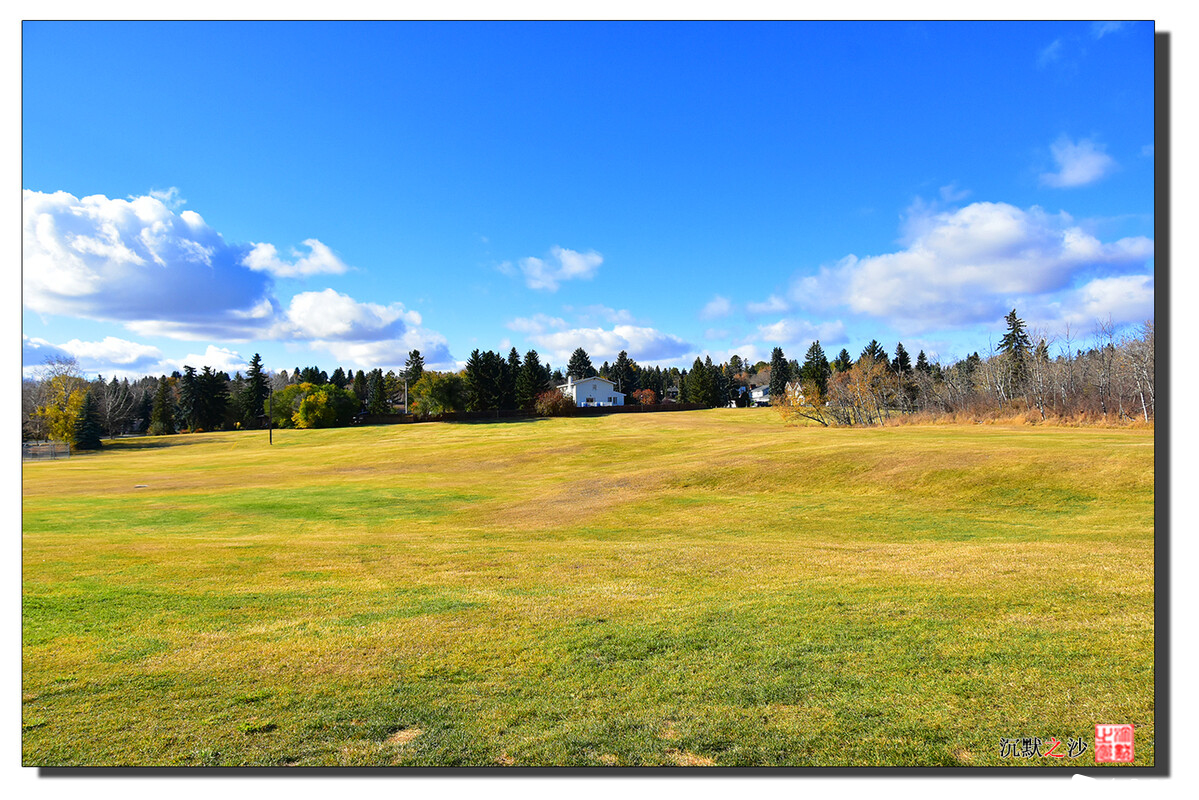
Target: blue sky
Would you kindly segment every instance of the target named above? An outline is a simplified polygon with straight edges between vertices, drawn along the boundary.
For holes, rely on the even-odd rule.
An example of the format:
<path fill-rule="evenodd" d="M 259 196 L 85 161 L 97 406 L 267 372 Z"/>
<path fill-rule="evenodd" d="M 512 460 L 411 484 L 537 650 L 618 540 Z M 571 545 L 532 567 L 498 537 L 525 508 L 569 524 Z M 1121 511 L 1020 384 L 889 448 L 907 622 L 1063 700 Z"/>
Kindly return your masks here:
<path fill-rule="evenodd" d="M 1130 325 L 1153 317 L 1154 123 L 1152 23 L 339 23 L 51 23 L 23 24 L 23 353 L 26 372 L 54 352 L 75 355 L 87 373 L 134 376 L 209 365 L 234 372 L 258 351 L 269 369 L 397 368 L 415 347 L 432 367 L 455 368 L 473 348 L 535 350 L 557 367 L 581 345 L 597 364 L 625 350 L 640 363 L 689 366 L 696 356 L 767 358 L 775 345 L 799 359 L 817 337 L 830 357 L 845 346 L 855 357 L 870 339 L 948 360 L 997 343 L 1010 308 L 1059 342 L 1067 325 L 1083 347 L 1099 318 Z"/>

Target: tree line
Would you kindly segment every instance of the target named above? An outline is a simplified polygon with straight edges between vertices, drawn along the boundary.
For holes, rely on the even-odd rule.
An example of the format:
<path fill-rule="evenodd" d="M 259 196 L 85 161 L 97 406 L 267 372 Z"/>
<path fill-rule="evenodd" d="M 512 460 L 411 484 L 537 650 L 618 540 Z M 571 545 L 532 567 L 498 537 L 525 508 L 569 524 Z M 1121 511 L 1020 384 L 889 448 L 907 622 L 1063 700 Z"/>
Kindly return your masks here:
<path fill-rule="evenodd" d="M 596 368 L 583 347 L 572 352 L 564 372 L 541 360 L 537 352 L 474 350 L 458 373 L 426 370 L 420 350 L 410 351 L 402 371 L 336 369 L 330 374 L 315 366 L 268 374 L 255 353 L 245 375 L 189 366 L 166 376 L 86 381 L 73 359 L 48 359 L 36 376 L 22 381 L 22 439 L 75 442 L 76 446 L 99 447 L 101 437 L 275 427 L 324 427 L 349 424 L 356 414 L 383 415 L 399 409 L 425 417 L 460 411 L 522 410 L 543 415 L 566 413 L 573 406 L 556 387 L 567 380 L 599 376 L 612 381 L 630 404 L 689 403 L 708 407 L 747 406 L 754 387 L 769 387 L 771 402 L 790 418 L 801 418 L 827 425 L 877 425 L 898 418 L 1008 418 L 1121 421 L 1154 419 L 1154 324 L 1149 320 L 1131 333 L 1119 334 L 1111 323 L 1098 323 L 1085 350 L 1069 328 L 1058 338 L 1030 331 L 1014 308 L 1005 318 L 1006 330 L 996 347 L 945 363 L 931 361 L 921 349 L 914 360 L 900 341 L 891 354 L 875 339 L 855 358 L 844 348 L 830 361 L 818 340 L 811 343 L 802 362 L 786 357 L 781 347 L 774 348 L 770 360 L 752 363 L 735 354 L 721 364 L 697 357 L 689 369 L 640 365 L 625 352 Z"/>
<path fill-rule="evenodd" d="M 1151 320 L 1121 335 L 1110 321 L 1097 323 L 1085 350 L 1069 326 L 1060 337 L 1030 331 L 1014 308 L 1005 318 L 1006 329 L 997 346 L 948 363 L 930 362 L 921 350 L 914 363 L 901 343 L 897 343 L 893 357 L 874 339 L 854 361 L 845 349 L 827 366 L 818 342 L 814 343 L 791 390 L 775 396 L 775 403 L 786 417 L 808 419 L 824 425 L 877 425 L 897 418 L 966 421 L 993 419 L 1018 419 L 1026 421 L 1121 422 L 1153 420 L 1155 404 L 1154 327 Z"/>

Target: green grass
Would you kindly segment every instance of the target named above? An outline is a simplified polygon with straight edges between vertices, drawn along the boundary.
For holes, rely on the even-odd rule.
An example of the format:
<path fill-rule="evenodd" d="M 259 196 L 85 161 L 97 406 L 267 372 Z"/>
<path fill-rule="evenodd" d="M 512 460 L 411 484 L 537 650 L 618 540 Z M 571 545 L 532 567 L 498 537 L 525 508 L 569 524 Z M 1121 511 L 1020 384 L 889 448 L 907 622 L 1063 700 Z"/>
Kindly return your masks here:
<path fill-rule="evenodd" d="M 1093 750 L 1076 759 L 1000 759 L 999 739 L 1030 736 L 1093 739 L 1095 723 L 1135 722 L 1137 764 L 1153 765 L 1153 435 L 1143 430 L 933 426 L 864 430 L 787 427 L 769 410 L 718 410 L 675 414 L 278 432 L 271 448 L 262 433 L 219 433 L 119 441 L 97 454 L 23 467 L 23 760 L 26 765 L 947 765 L 1094 766 Z"/>

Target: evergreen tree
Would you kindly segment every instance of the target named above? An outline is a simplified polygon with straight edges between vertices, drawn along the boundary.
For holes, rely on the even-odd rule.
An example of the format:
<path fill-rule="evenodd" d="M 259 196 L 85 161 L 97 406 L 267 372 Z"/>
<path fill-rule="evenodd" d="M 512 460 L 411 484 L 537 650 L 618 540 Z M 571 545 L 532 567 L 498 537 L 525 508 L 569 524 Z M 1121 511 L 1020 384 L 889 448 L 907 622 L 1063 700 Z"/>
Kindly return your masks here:
<path fill-rule="evenodd" d="M 390 413 L 390 408 L 387 400 L 383 374 L 381 369 L 376 368 L 369 375 L 367 379 L 366 400 L 367 412 L 373 415 Z"/>
<path fill-rule="evenodd" d="M 827 395 L 828 383 L 831 372 L 826 355 L 821 346 L 819 340 L 815 340 L 806 353 L 805 359 L 800 371 L 800 378 L 805 383 L 810 382 L 816 386 L 822 396 Z"/>
<path fill-rule="evenodd" d="M 517 376 L 515 387 L 516 407 L 522 409 L 527 410 L 532 408 L 538 394 L 544 391 L 546 387 L 545 375 L 536 350 L 529 350 L 526 355 Z"/>
<path fill-rule="evenodd" d="M 405 366 L 405 373 L 410 387 L 415 385 L 420 379 L 424 372 L 424 360 L 422 355 L 419 350 L 414 349 L 408 355 Z"/>
<path fill-rule="evenodd" d="M 102 427 L 99 408 L 92 391 L 86 392 L 80 412 L 76 420 L 73 433 L 74 446 L 80 450 L 96 450 L 102 447 L 101 439 Z"/>
<path fill-rule="evenodd" d="M 173 412 L 168 379 L 163 375 L 159 380 L 153 403 L 150 419 L 149 431 L 150 435 L 167 435 L 176 433 L 173 421 Z"/>
<path fill-rule="evenodd" d="M 610 367 L 608 362 L 604 361 L 599 371 L 599 376 L 607 379 L 611 379 L 610 372 Z"/>
<path fill-rule="evenodd" d="M 513 409 L 518 408 L 516 385 L 523 367 L 520 356 L 516 348 L 512 347 L 503 368 L 502 394 L 500 407 L 504 409 Z"/>
<path fill-rule="evenodd" d="M 708 376 L 708 383 L 705 401 L 706 406 L 717 408 L 727 405 L 727 383 L 720 368 L 713 363 L 709 354 L 705 359 L 704 366 Z"/>
<path fill-rule="evenodd" d="M 1025 323 L 1017 315 L 1015 308 L 1004 318 L 1008 329 L 999 344 L 999 351 L 1007 357 L 1009 376 L 1013 386 L 1013 390 L 1017 391 L 1024 381 L 1027 373 L 1027 362 L 1032 350 L 1031 340 L 1027 333 Z"/>
<path fill-rule="evenodd" d="M 932 373 L 932 369 L 923 350 L 920 350 L 915 365 L 915 370 L 924 374 L 928 375 Z"/>
<path fill-rule="evenodd" d="M 175 411 L 176 429 L 190 431 L 197 427 L 196 421 L 197 401 L 198 389 L 195 367 L 184 365 L 184 371 L 177 382 L 177 399 Z"/>
<path fill-rule="evenodd" d="M 833 362 L 831 367 L 837 372 L 846 372 L 853 367 L 853 361 L 847 349 L 843 348 Z"/>
<path fill-rule="evenodd" d="M 363 370 L 359 369 L 354 376 L 352 383 L 352 389 L 360 405 L 360 409 L 365 409 L 367 404 L 368 396 L 368 385 L 366 376 Z"/>
<path fill-rule="evenodd" d="M 214 430 L 220 428 L 224 421 L 229 399 L 228 380 L 226 375 L 205 365 L 196 381 L 196 400 L 195 417 L 198 427 L 204 430 Z"/>
<path fill-rule="evenodd" d="M 698 356 L 694 362 L 690 371 L 687 376 L 685 385 L 686 395 L 684 402 L 709 405 L 711 398 L 711 386 L 712 380 L 710 371 Z"/>
<path fill-rule="evenodd" d="M 616 391 L 630 395 L 635 388 L 633 377 L 633 367 L 626 351 L 622 350 L 618 355 L 617 359 L 611 368 L 609 377 L 615 384 Z"/>
<path fill-rule="evenodd" d="M 900 341 L 896 346 L 895 356 L 891 363 L 891 370 L 901 376 L 906 376 L 910 374 L 912 370 L 912 366 L 910 356 Z"/>
<path fill-rule="evenodd" d="M 242 417 L 241 421 L 244 426 L 253 427 L 259 427 L 264 413 L 263 407 L 270 390 L 267 377 L 262 367 L 262 360 L 259 353 L 255 353 L 250 361 L 241 397 Z"/>
<path fill-rule="evenodd" d="M 596 372 L 586 351 L 582 347 L 578 347 L 572 354 L 569 359 L 566 370 L 566 374 L 573 377 L 577 380 L 590 377 L 595 376 Z"/>
<path fill-rule="evenodd" d="M 872 339 L 870 343 L 864 349 L 859 357 L 859 361 L 869 356 L 874 362 L 883 364 L 885 366 L 889 364 L 889 357 L 887 353 L 876 340 Z"/>
<path fill-rule="evenodd" d="M 337 367 L 329 378 L 329 383 L 339 388 L 345 388 L 347 381 L 345 373 L 341 367 Z"/>
<path fill-rule="evenodd" d="M 771 370 L 769 391 L 772 402 L 776 402 L 785 397 L 787 384 L 792 380 L 791 369 L 789 363 L 780 347 L 775 347 L 772 352 L 772 356 L 770 366 Z"/>

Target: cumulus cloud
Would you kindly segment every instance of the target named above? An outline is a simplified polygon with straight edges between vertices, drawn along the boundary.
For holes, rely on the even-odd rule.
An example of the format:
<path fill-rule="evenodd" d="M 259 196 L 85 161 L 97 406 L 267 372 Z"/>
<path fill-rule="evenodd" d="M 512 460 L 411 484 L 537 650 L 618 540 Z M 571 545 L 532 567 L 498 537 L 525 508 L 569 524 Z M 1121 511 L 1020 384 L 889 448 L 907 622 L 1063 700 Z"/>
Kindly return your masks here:
<path fill-rule="evenodd" d="M 270 279 L 241 267 L 242 249 L 228 244 L 192 210 L 176 215 L 159 199 L 149 196 L 123 200 L 94 195 L 79 199 L 64 191 L 51 194 L 25 190 L 23 196 L 24 305 L 33 312 L 129 323 L 166 323 L 184 329 L 192 323 L 219 329 L 226 321 L 233 332 L 246 332 L 262 326 L 253 324 L 255 311 L 272 303 Z"/>
<path fill-rule="evenodd" d="M 529 339 L 539 348 L 544 349 L 553 362 L 566 362 L 576 348 L 582 347 L 593 360 L 612 360 L 624 349 L 633 360 L 648 362 L 675 358 L 692 351 L 693 346 L 680 338 L 651 328 L 628 325 L 616 325 L 610 330 L 602 328 L 581 328 L 530 335 Z"/>
<path fill-rule="evenodd" d="M 1062 305 L 1062 320 L 1071 324 L 1086 325 L 1098 320 L 1110 319 L 1117 324 L 1142 322 L 1154 317 L 1154 283 L 1152 275 L 1129 275 L 1095 279 L 1074 290 Z"/>
<path fill-rule="evenodd" d="M 1086 185 L 1095 182 L 1110 173 L 1116 166 L 1115 160 L 1103 151 L 1103 146 L 1085 138 L 1076 143 L 1064 135 L 1051 145 L 1051 151 L 1058 168 L 1057 172 L 1049 172 L 1041 174 L 1040 181 L 1042 185 L 1057 188 L 1067 188 Z"/>
<path fill-rule="evenodd" d="M 551 250 L 549 258 L 543 259 L 532 257 L 521 259 L 518 266 L 529 288 L 556 292 L 562 281 L 581 279 L 589 280 L 594 276 L 603 260 L 602 255 L 594 251 L 582 253 L 555 245 Z"/>
<path fill-rule="evenodd" d="M 213 345 L 208 345 L 204 352 L 199 354 L 190 354 L 178 359 L 165 359 L 160 362 L 160 367 L 150 372 L 166 373 L 177 370 L 182 371 L 185 366 L 191 366 L 199 370 L 206 366 L 218 372 L 227 372 L 231 375 L 238 371 L 245 372 L 248 368 L 248 362 L 236 351 L 226 348 Z"/>
<path fill-rule="evenodd" d="M 1153 240 L 1136 236 L 1105 244 L 1078 226 L 1067 213 L 1050 214 L 1035 206 L 1026 211 L 1004 203 L 976 203 L 954 211 L 920 211 L 926 217 L 907 226 L 913 232 L 905 250 L 861 259 L 850 255 L 834 266 L 822 268 L 817 275 L 801 277 L 792 286 L 792 299 L 817 311 L 840 305 L 856 313 L 883 318 L 904 331 L 917 332 L 941 327 L 993 321 L 1010 309 L 1013 300 L 1067 290 L 1086 273 L 1101 270 L 1109 272 L 1143 270 L 1153 255 Z"/>
<path fill-rule="evenodd" d="M 807 343 L 818 340 L 825 344 L 843 342 L 846 338 L 845 325 L 839 320 L 816 323 L 806 320 L 794 318 L 783 318 L 776 323 L 758 326 L 758 337 L 768 342 L 782 344 Z"/>
<path fill-rule="evenodd" d="M 404 368 L 408 354 L 412 350 L 420 350 L 428 369 L 456 371 L 459 367 L 451 355 L 446 338 L 438 332 L 415 327 L 407 329 L 397 338 L 369 341 L 317 340 L 309 342 L 309 349 L 329 352 L 339 363 L 363 369 L 380 368 L 386 370 Z"/>
<path fill-rule="evenodd" d="M 760 302 L 749 302 L 746 307 L 748 312 L 753 315 L 759 315 L 785 312 L 790 310 L 790 304 L 784 299 L 776 294 L 772 294 L 767 300 Z"/>
<path fill-rule="evenodd" d="M 732 311 L 732 305 L 728 298 L 716 294 L 701 310 L 700 315 L 701 319 L 716 319 L 728 316 Z"/>
<path fill-rule="evenodd" d="M 322 274 L 344 274 L 349 268 L 331 249 L 315 238 L 310 238 L 301 243 L 310 250 L 306 255 L 293 247 L 291 253 L 293 260 L 289 262 L 280 258 L 274 245 L 267 243 L 253 243 L 251 248 L 242 261 L 245 266 L 254 271 L 267 273 L 277 278 L 299 278 Z"/>
<path fill-rule="evenodd" d="M 286 314 L 291 336 L 298 338 L 326 340 L 359 341 L 391 339 L 403 333 L 408 325 L 418 326 L 422 321 L 418 312 L 406 310 L 400 302 L 385 306 L 373 303 L 357 301 L 332 289 L 326 289 L 319 292 L 302 292 L 292 298 Z"/>
<path fill-rule="evenodd" d="M 569 327 L 566 321 L 557 317 L 552 317 L 543 313 L 537 313 L 530 317 L 516 318 L 506 323 L 506 327 L 517 332 L 527 334 L 541 334 L 550 330 L 561 330 Z"/>

